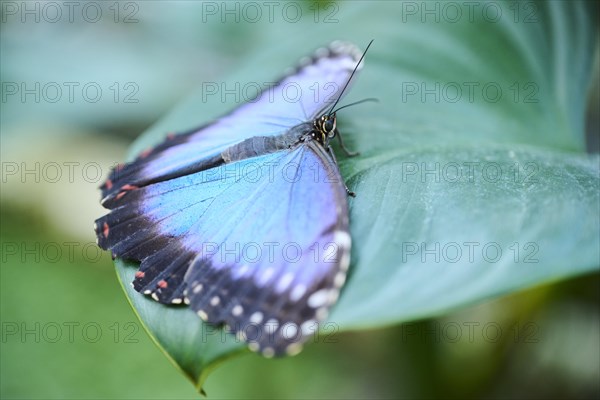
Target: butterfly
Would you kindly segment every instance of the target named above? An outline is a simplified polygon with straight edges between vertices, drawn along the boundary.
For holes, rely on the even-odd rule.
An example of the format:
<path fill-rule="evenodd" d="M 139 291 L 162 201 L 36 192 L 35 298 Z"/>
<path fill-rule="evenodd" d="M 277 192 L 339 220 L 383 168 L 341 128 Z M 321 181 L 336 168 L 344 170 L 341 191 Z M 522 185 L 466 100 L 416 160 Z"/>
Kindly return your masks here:
<path fill-rule="evenodd" d="M 337 41 L 305 58 L 288 74 L 255 98 L 215 121 L 187 132 L 168 135 L 163 142 L 143 152 L 134 161 L 115 167 L 102 185 L 102 205 L 111 212 L 95 221 L 94 227 L 99 247 L 112 251 L 112 256 L 141 262 L 132 285 L 136 290 L 163 304 L 186 304 L 206 322 L 223 326 L 249 344 L 249 348 L 267 357 L 298 354 L 305 342 L 314 335 L 336 301 L 345 282 L 350 260 L 351 238 L 349 233 L 348 194 L 353 195 L 344 184 L 330 142 L 336 135 L 345 150 L 338 131 L 335 108 L 355 72 L 361 68 L 364 56 L 354 44 Z"/>

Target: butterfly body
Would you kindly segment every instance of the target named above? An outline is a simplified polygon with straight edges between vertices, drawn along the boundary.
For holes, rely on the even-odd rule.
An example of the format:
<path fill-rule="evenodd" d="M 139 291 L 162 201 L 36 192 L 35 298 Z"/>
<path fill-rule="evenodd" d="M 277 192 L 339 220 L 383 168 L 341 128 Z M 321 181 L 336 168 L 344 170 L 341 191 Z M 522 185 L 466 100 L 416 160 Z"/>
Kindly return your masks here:
<path fill-rule="evenodd" d="M 349 235 L 347 193 L 329 142 L 337 133 L 336 115 L 329 109 L 360 62 L 360 52 L 351 44 L 335 43 L 322 50 L 274 86 L 275 95 L 282 94 L 286 85 L 296 85 L 305 91 L 298 102 L 267 101 L 272 96 L 262 93 L 256 102 L 245 104 L 212 123 L 184 134 L 167 136 L 165 141 L 127 164 L 116 168 L 102 187 L 102 205 L 112 211 L 96 221 L 95 230 L 100 247 L 111 250 L 114 256 L 141 262 L 132 285 L 137 290 L 164 304 L 187 304 L 206 322 L 223 325 L 266 357 L 297 353 L 304 342 L 318 331 L 318 323 L 326 318 L 330 307 L 337 301 L 349 264 L 351 240 Z M 326 96 L 320 97 L 307 95 L 316 84 L 323 94 L 326 87 L 333 87 Z"/>

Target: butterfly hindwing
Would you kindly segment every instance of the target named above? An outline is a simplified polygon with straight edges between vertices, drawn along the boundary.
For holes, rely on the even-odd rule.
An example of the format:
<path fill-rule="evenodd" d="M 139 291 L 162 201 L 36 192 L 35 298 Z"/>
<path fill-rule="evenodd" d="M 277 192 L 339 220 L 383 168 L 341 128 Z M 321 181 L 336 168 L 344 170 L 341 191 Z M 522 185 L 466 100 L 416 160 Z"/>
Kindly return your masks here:
<path fill-rule="evenodd" d="M 131 242 L 118 232 L 128 223 L 117 224 L 110 230 L 103 244 L 137 256 L 140 248 L 145 252 L 134 286 L 138 291 L 151 293 L 155 299 L 166 303 L 179 302 L 184 298 L 200 316 L 211 323 L 224 323 L 249 342 L 252 350 L 260 350 L 266 355 L 278 355 L 297 352 L 300 343 L 316 331 L 318 322 L 325 318 L 329 307 L 336 299 L 348 265 L 350 242 L 348 231 L 346 194 L 336 167 L 321 147 L 312 141 L 288 150 L 243 160 L 135 190 L 137 202 L 126 202 L 115 210 L 124 215 L 127 208 L 131 208 L 144 239 Z M 111 243 L 111 234 L 120 239 L 118 243 Z"/>

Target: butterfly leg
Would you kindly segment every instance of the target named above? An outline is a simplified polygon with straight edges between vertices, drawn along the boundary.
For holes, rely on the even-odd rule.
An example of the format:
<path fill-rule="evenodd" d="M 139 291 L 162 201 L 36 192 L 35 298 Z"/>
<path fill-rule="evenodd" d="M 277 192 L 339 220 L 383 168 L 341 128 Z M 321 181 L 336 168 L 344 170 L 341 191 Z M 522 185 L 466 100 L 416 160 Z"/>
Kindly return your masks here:
<path fill-rule="evenodd" d="M 335 156 L 334 152 L 331 146 L 329 145 L 327 145 L 327 150 L 330 155 L 331 155 L 333 162 L 337 165 L 338 165 L 337 160 Z M 352 197 L 356 197 L 356 195 L 352 190 L 351 192 L 347 186 L 346 185 L 343 181 L 344 187 L 348 195 Z"/>
<path fill-rule="evenodd" d="M 353 152 L 346 148 L 343 142 L 343 141 L 342 137 L 336 127 L 336 135 L 338 139 L 341 149 L 343 150 L 346 155 L 350 157 L 357 156 L 361 153 L 357 152 Z"/>

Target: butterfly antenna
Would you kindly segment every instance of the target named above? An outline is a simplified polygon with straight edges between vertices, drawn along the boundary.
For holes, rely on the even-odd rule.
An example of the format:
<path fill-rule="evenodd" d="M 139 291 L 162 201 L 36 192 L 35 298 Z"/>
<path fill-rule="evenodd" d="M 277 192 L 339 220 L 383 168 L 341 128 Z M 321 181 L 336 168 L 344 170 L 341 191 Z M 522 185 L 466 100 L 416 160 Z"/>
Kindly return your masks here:
<path fill-rule="evenodd" d="M 376 98 L 368 98 L 348 104 L 340 107 L 333 111 L 333 113 L 335 113 L 340 110 L 345 108 L 363 103 L 368 102 L 378 102 L 380 101 Z"/>
<path fill-rule="evenodd" d="M 356 65 L 354 69 L 337 99 L 331 108 L 328 114 L 329 115 L 331 115 L 335 107 L 341 98 L 341 97 L 348 86 L 352 78 L 356 72 L 360 64 L 364 58 L 369 48 L 373 42 L 375 40 L 371 40 L 367 46 L 361 57 Z"/>

